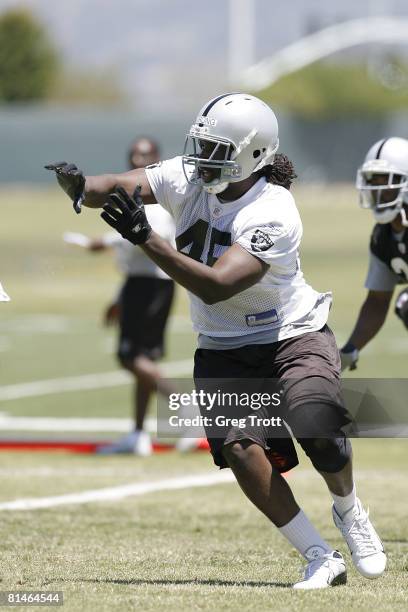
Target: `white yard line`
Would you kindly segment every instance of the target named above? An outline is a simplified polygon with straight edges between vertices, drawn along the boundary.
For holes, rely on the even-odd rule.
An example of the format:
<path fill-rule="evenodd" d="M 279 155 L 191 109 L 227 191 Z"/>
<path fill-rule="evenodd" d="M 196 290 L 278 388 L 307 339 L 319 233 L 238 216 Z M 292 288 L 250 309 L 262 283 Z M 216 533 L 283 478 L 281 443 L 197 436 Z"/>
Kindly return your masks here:
<path fill-rule="evenodd" d="M 7 385 L 0 387 L 0 401 L 19 399 L 26 397 L 42 396 L 52 394 L 83 390 L 100 389 L 128 384 L 132 379 L 131 374 L 125 371 L 116 371 L 106 372 L 61 378 L 35 381 L 33 382 Z M 187 374 L 191 372 L 193 363 L 191 359 L 186 359 L 162 364 L 164 375 L 170 378 Z"/>
<path fill-rule="evenodd" d="M 43 313 L 45 314 L 22 315 L 18 315 L 7 317 L 0 322 L 0 330 L 2 333 L 23 335 L 26 334 L 38 334 L 49 333 L 60 334 L 69 333 L 77 322 L 76 319 L 63 315 L 55 315 Z"/>
<path fill-rule="evenodd" d="M 16 417 L 5 414 L 0 414 L 0 431 L 40 431 L 44 432 L 48 431 L 59 432 L 130 432 L 134 424 L 133 419 L 121 418 L 64 418 L 42 417 Z M 145 422 L 147 430 L 152 432 L 157 430 L 157 420 L 153 417 L 148 417 Z"/>
<path fill-rule="evenodd" d="M 19 499 L 12 501 L 0 503 L 0 511 L 32 510 L 36 509 L 47 508 L 64 505 L 81 504 L 102 501 L 112 501 L 134 496 L 139 496 L 160 491 L 173 490 L 208 486 L 233 482 L 234 478 L 233 474 L 226 470 L 221 472 L 213 472 L 191 476 L 174 478 L 152 482 L 136 483 L 120 486 L 87 491 L 51 497 L 33 498 Z"/>
<path fill-rule="evenodd" d="M 44 314 L 21 315 L 17 315 L 6 317 L 0 321 L 0 332 L 10 334 L 34 334 L 32 335 L 47 333 L 63 334 L 72 332 L 73 329 L 79 329 L 83 322 L 83 319 L 76 317 L 43 313 Z M 178 315 L 172 315 L 169 319 L 169 326 L 172 331 L 184 333 L 193 333 L 191 320 L 188 316 Z"/>

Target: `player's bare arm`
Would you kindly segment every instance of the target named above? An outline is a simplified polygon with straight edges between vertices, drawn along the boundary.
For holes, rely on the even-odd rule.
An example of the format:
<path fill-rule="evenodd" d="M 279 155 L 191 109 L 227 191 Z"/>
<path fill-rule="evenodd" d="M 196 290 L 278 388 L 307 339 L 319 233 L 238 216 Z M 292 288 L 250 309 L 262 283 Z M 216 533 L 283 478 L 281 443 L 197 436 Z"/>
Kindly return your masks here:
<path fill-rule="evenodd" d="M 149 257 L 174 280 L 193 293 L 208 304 L 213 304 L 227 299 L 257 283 L 267 271 L 269 266 L 264 262 L 249 253 L 239 245 L 235 244 L 226 251 L 211 267 L 195 260 L 173 248 L 170 244 L 152 231 L 146 216 L 141 195 L 141 189 L 137 187 L 132 197 L 120 186 L 114 193 L 110 195 L 101 217 L 125 238 L 136 245 L 140 245 Z"/>
<path fill-rule="evenodd" d="M 144 169 L 142 168 L 118 174 L 108 174 L 93 176 L 87 176 L 85 183 L 85 196 L 84 205 L 93 208 L 100 208 L 105 204 L 109 195 L 115 191 L 118 187 L 122 187 L 130 195 L 134 193 L 136 186 L 140 185 L 141 189 L 140 194 L 145 204 L 152 204 L 157 202 L 153 194 Z"/>
<path fill-rule="evenodd" d="M 127 193 L 132 194 L 138 184 L 141 187 L 140 191 L 145 203 L 150 204 L 156 202 L 143 168 L 132 170 L 124 173 L 114 174 L 106 174 L 95 176 L 85 176 L 82 171 L 74 164 L 63 162 L 55 162 L 44 167 L 55 172 L 58 183 L 63 190 L 72 200 L 74 209 L 78 213 L 80 213 L 82 205 L 92 208 L 98 208 L 103 206 L 106 202 L 110 193 L 114 192 L 118 187 L 122 187 Z"/>
<path fill-rule="evenodd" d="M 356 324 L 348 342 L 353 344 L 359 351 L 376 335 L 384 323 L 390 304 L 393 293 L 392 291 L 378 291 L 370 290 L 361 308 Z"/>
<path fill-rule="evenodd" d="M 340 352 L 342 366 L 342 370 L 348 369 L 352 370 L 356 369 L 356 365 L 359 357 L 359 352 L 368 342 L 374 338 L 381 328 L 386 318 L 393 293 L 392 291 L 379 291 L 369 290 L 366 298 L 361 307 L 355 326 L 349 339 Z"/>
<path fill-rule="evenodd" d="M 149 239 L 142 247 L 146 254 L 172 278 L 181 285 L 196 295 L 207 304 L 214 304 L 229 298 L 259 282 L 268 269 L 268 265 L 249 253 L 237 243 L 233 245 L 210 267 L 176 251 L 171 245 L 153 232 Z"/>

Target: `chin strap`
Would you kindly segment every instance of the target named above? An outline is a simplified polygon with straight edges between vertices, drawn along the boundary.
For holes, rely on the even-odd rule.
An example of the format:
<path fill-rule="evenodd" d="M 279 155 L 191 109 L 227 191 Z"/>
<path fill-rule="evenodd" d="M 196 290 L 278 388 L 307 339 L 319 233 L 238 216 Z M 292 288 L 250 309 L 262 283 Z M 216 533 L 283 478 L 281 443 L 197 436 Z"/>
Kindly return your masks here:
<path fill-rule="evenodd" d="M 214 195 L 216 195 L 222 193 L 228 187 L 229 183 L 227 182 L 222 182 L 212 186 L 210 185 L 202 185 L 203 189 L 208 193 Z"/>
<path fill-rule="evenodd" d="M 277 141 L 274 147 L 269 146 L 266 152 L 265 156 L 254 169 L 253 172 L 255 172 L 261 169 L 265 166 L 268 165 L 273 164 L 276 152 L 278 150 L 279 146 L 279 139 L 277 139 Z"/>

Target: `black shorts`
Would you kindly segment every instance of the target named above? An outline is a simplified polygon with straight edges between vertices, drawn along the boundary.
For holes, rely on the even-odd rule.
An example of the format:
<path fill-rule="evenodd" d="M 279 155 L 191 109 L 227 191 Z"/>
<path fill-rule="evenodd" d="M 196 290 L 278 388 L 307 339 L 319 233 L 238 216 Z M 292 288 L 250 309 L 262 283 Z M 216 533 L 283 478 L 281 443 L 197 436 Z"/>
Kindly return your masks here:
<path fill-rule="evenodd" d="M 292 430 L 294 435 L 302 445 L 302 438 L 312 437 L 325 437 L 327 431 L 322 424 L 319 429 L 323 406 L 323 415 L 330 415 L 333 437 L 349 421 L 342 398 L 340 386 L 340 360 L 335 338 L 329 327 L 326 325 L 320 330 L 266 345 L 248 345 L 237 349 L 227 350 L 219 350 L 197 349 L 195 356 L 194 376 L 197 388 L 206 388 L 206 379 L 259 379 L 273 379 L 279 383 L 284 399 L 284 420 Z M 225 437 L 211 437 L 211 432 L 208 439 L 215 464 L 221 467 L 228 467 L 222 452 L 223 446 L 239 440 L 249 439 L 263 447 L 267 453 L 273 465 L 280 471 L 286 471 L 298 464 L 297 454 L 292 440 L 286 429 L 284 435 L 278 435 L 276 429 L 254 425 L 249 428 L 230 427 L 225 433 Z"/>
<path fill-rule="evenodd" d="M 164 352 L 164 333 L 174 294 L 174 284 L 172 280 L 150 277 L 128 277 L 121 291 L 119 300 L 120 306 L 120 335 L 118 351 L 119 360 L 126 361 L 132 359 L 139 355 L 145 355 L 153 360 L 161 357 Z"/>

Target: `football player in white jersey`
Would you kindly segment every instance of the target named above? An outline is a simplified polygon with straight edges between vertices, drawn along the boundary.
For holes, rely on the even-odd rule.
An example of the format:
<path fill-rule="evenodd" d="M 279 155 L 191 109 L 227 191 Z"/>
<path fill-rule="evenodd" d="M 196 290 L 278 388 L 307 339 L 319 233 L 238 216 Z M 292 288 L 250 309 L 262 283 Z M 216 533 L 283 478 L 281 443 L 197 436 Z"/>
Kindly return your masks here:
<path fill-rule="evenodd" d="M 60 185 L 73 201 L 75 210 L 79 212 L 82 204 L 92 207 L 105 207 L 101 217 L 125 237 L 137 245 L 172 278 L 190 292 L 192 318 L 198 337 L 194 374 L 198 387 L 210 379 L 277 379 L 283 386 L 287 412 L 285 417 L 293 433 L 327 484 L 333 499 L 333 518 L 346 540 L 357 570 L 368 578 L 376 578 L 385 570 L 386 559 L 381 542 L 358 498 L 353 481 L 350 444 L 341 428 L 348 420 L 340 395 L 340 357 L 333 335 L 326 324 L 331 300 L 330 293 L 319 294 L 306 283 L 300 268 L 299 254 L 302 226 L 294 200 L 289 190 L 294 175 L 292 163 L 285 156 L 276 154 L 279 145 L 277 120 L 271 108 L 254 96 L 238 93 L 219 95 L 202 107 L 187 136 L 184 154 L 152 167 L 123 174 L 85 177 L 75 165 L 63 162 L 49 165 L 49 169 L 55 171 Z M 294 585 L 297 589 L 323 588 L 347 582 L 343 556 L 323 539 L 297 504 L 290 488 L 281 473 L 298 462 L 291 438 L 276 439 L 272 430 L 266 427 L 238 428 L 232 423 L 222 438 L 208 437 L 215 463 L 221 467 L 230 467 L 244 493 L 278 528 L 307 561 L 304 580 Z M 175 218 L 177 251 L 158 237 L 147 221 L 141 197 L 145 203 L 159 202 Z"/>
<path fill-rule="evenodd" d="M 365 283 L 368 293 L 362 306 L 353 330 L 347 342 L 340 351 L 343 370 L 356 368 L 360 350 L 378 333 L 384 322 L 389 308 L 395 287 L 399 284 L 408 284 L 408 140 L 397 137 L 381 139 L 370 147 L 363 164 L 358 170 L 356 185 L 360 195 L 360 205 L 371 210 L 376 221 L 370 240 L 370 253 L 369 268 Z M 395 303 L 395 312 L 408 330 L 408 289 L 404 288 L 399 294 Z"/>
<path fill-rule="evenodd" d="M 115 253 L 119 270 L 124 274 L 125 280 L 120 290 L 116 304 L 110 304 L 106 310 L 106 321 L 118 307 L 120 332 L 118 355 L 119 362 L 134 375 L 136 382 L 134 393 L 134 415 L 135 429 L 116 443 L 100 448 L 101 452 L 132 452 L 143 457 L 152 453 L 152 446 L 150 436 L 144 429 L 145 416 L 152 391 L 159 388 L 164 393 L 170 392 L 159 368 L 154 362 L 164 354 L 164 334 L 174 295 L 174 282 L 139 249 L 116 233 L 116 237 L 112 234 L 99 240 L 94 240 L 90 246 L 94 251 L 112 247 Z M 131 144 L 128 155 L 129 169 L 138 169 L 158 162 L 160 158 L 159 146 L 151 138 L 139 137 Z M 171 243 L 174 242 L 174 223 L 169 214 L 158 205 L 154 205 L 149 212 L 150 223 L 156 228 L 160 236 Z"/>
<path fill-rule="evenodd" d="M 149 456 L 152 452 L 152 442 L 149 434 L 144 428 L 146 412 L 153 391 L 159 389 L 165 394 L 174 391 L 162 377 L 161 371 L 155 362 L 164 355 L 164 334 L 174 295 L 174 282 L 140 249 L 115 232 L 97 238 L 89 239 L 83 236 L 76 237 L 70 233 L 66 236 L 67 241 L 81 244 L 91 252 L 102 252 L 112 248 L 115 255 L 118 269 L 124 275 L 124 280 L 118 292 L 116 299 L 107 306 L 104 312 L 104 321 L 108 325 L 118 322 L 120 335 L 117 356 L 121 365 L 132 373 L 135 379 L 133 394 L 133 407 L 134 429 L 115 443 L 99 447 L 99 452 L 104 454 L 117 453 L 133 453 L 139 456 Z M 142 136 L 135 139 L 130 145 L 127 158 L 129 169 L 137 169 L 159 162 L 160 152 L 158 144 L 150 138 Z M 159 204 L 150 206 L 147 213 L 151 224 L 162 238 L 174 244 L 175 227 L 172 218 Z"/>

